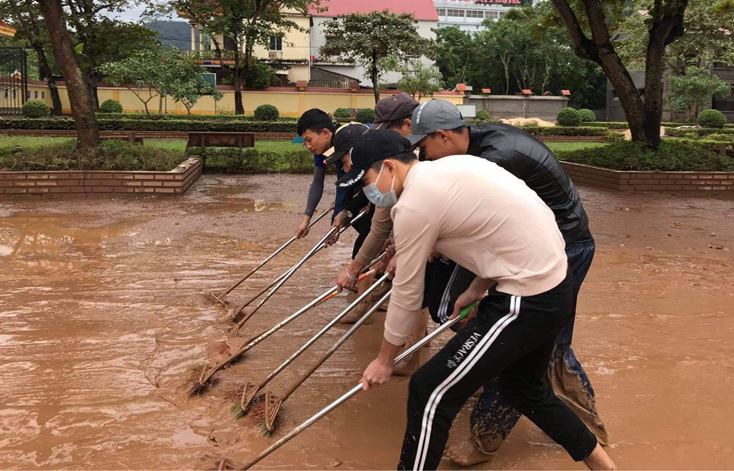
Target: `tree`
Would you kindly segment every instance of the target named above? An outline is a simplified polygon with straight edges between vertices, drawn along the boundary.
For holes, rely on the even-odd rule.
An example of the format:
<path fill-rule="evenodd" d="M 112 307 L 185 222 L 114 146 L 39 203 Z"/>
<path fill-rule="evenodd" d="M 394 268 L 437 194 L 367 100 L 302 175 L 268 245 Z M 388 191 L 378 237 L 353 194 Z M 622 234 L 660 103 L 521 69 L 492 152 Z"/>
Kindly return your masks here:
<path fill-rule="evenodd" d="M 572 90 L 571 101 L 574 106 L 584 108 L 603 108 L 606 98 L 606 79 L 601 69 L 596 63 L 579 58 L 574 52 L 565 27 L 553 17 L 558 15 L 548 2 L 542 2 L 532 7 L 510 10 L 504 18 L 498 21 L 486 21 L 484 30 L 471 34 L 452 27 L 437 30 L 437 64 L 447 83 L 465 82 L 477 89 L 491 88 L 494 93 L 510 95 L 528 88 L 539 94 L 546 92 L 558 95 L 565 89 Z"/>
<path fill-rule="evenodd" d="M 734 66 L 734 37 L 731 33 L 731 28 L 734 21 L 734 0 L 698 0 L 690 3 L 686 11 L 683 24 L 686 33 L 668 46 L 665 51 L 666 66 L 679 75 L 685 75 L 687 66 L 701 66 L 711 64 L 715 62 Z M 650 0 L 636 0 L 634 8 L 635 13 L 627 16 L 622 19 L 617 30 L 619 34 L 615 46 L 627 67 L 640 70 L 645 68 L 646 33 L 649 17 L 647 13 L 651 8 Z"/>
<path fill-rule="evenodd" d="M 386 70 L 380 66 L 381 61 L 393 55 L 400 62 L 431 54 L 434 42 L 423 38 L 418 33 L 415 20 L 411 14 L 396 14 L 385 11 L 362 14 L 357 13 L 342 16 L 327 22 L 324 30 L 327 37 L 332 38 L 320 48 L 319 53 L 324 56 L 336 56 L 340 61 L 357 64 L 365 69 L 373 85 L 375 102 L 379 102 L 379 80 Z"/>
<path fill-rule="evenodd" d="M 195 58 L 182 56 L 177 49 L 165 50 L 162 46 L 140 51 L 128 58 L 117 62 L 110 62 L 102 65 L 99 70 L 116 86 L 124 86 L 134 93 L 144 106 L 147 115 L 151 116 L 149 105 L 155 99 L 161 100 L 166 96 L 171 96 L 176 102 L 180 102 L 186 107 L 188 114 L 200 97 L 209 94 L 214 95 L 215 100 L 220 99 L 222 95 L 207 82 L 203 78 L 204 69 L 200 66 Z"/>
<path fill-rule="evenodd" d="M 142 47 L 147 47 L 151 44 L 147 40 L 141 43 L 135 35 L 141 33 L 141 26 L 110 19 L 108 15 L 122 12 L 131 6 L 136 5 L 140 0 L 63 0 L 63 4 L 78 57 L 79 62 L 86 82 L 94 101 L 95 109 L 98 108 L 97 87 L 98 78 L 96 72 L 98 66 L 112 59 L 115 54 L 109 51 L 124 50 L 128 52 L 121 57 L 126 57 L 129 53 Z M 133 30 L 132 34 L 128 33 L 128 29 Z"/>
<path fill-rule="evenodd" d="M 443 89 L 443 84 L 442 75 L 436 66 L 427 66 L 418 60 L 413 63 L 411 67 L 406 66 L 402 66 L 397 69 L 403 76 L 398 85 L 403 91 L 413 96 L 413 98 L 431 97 L 436 93 Z"/>
<path fill-rule="evenodd" d="M 99 66 L 105 63 L 123 60 L 138 51 L 159 47 L 160 43 L 156 40 L 157 33 L 141 25 L 102 17 L 76 31 L 77 41 L 76 49 L 80 63 L 88 84 L 98 106 L 97 90 L 98 84 L 103 79 L 99 71 Z"/>
<path fill-rule="evenodd" d="M 435 55 L 436 59 L 435 63 L 441 73 L 446 84 L 451 85 L 467 82 L 475 54 L 474 41 L 471 33 L 462 30 L 455 26 L 450 26 L 436 29 L 436 43 L 437 43 Z"/>
<path fill-rule="evenodd" d="M 0 0 L 0 17 L 8 21 L 16 30 L 13 41 L 23 43 L 36 52 L 40 79 L 46 80 L 52 100 L 54 115 L 62 115 L 62 107 L 54 75 L 55 64 L 54 64 L 48 32 L 38 4 L 35 0 Z"/>
<path fill-rule="evenodd" d="M 614 26 L 620 14 L 618 4 L 612 3 L 605 6 L 601 0 L 580 0 L 581 4 L 574 8 L 569 0 L 551 0 L 558 11 L 566 27 L 577 55 L 582 58 L 594 61 L 600 65 L 614 88 L 627 117 L 633 140 L 647 143 L 650 148 L 656 149 L 659 145 L 663 106 L 663 88 L 662 79 L 666 66 L 664 58 L 666 48 L 684 34 L 683 19 L 689 0 L 654 0 L 646 20 L 645 75 L 644 96 L 637 88 L 629 72 L 615 48 L 609 26 Z M 590 37 L 584 29 L 583 25 L 587 25 Z"/>
<path fill-rule="evenodd" d="M 710 105 L 713 97 L 725 98 L 731 94 L 731 85 L 721 80 L 719 77 L 711 75 L 708 70 L 701 67 L 691 66 L 687 68 L 686 75 L 678 76 L 672 76 L 670 80 L 671 88 L 668 99 L 672 108 L 676 111 L 685 111 L 687 121 L 692 121 L 698 116 L 700 108 L 707 104 Z"/>
<path fill-rule="evenodd" d="M 268 45 L 270 37 L 274 35 L 282 35 L 291 30 L 302 30 L 299 26 L 286 15 L 290 11 L 307 14 L 310 7 L 317 6 L 320 0 L 170 0 L 157 11 L 179 12 L 198 25 L 211 40 L 218 58 L 223 67 L 232 71 L 235 96 L 235 114 L 244 114 L 242 91 L 242 78 L 247 75 L 253 63 L 253 50 L 256 45 Z M 226 64 L 224 60 L 224 50 L 233 55 L 233 65 Z M 224 40 L 232 42 L 232 48 L 225 48 Z"/>
<path fill-rule="evenodd" d="M 51 43 L 56 61 L 62 70 L 65 81 L 77 133 L 77 146 L 81 149 L 89 149 L 96 148 L 100 143 L 98 127 L 93 99 L 87 87 L 73 47 L 72 40 L 66 25 L 65 16 L 60 0 L 38 0 L 49 34 L 53 39 Z"/>

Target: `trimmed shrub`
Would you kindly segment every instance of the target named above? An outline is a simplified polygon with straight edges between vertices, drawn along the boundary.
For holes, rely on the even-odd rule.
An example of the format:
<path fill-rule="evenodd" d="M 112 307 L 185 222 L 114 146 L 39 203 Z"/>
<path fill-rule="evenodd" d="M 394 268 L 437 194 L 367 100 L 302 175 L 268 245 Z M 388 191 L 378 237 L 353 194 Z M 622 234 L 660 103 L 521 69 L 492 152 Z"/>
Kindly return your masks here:
<path fill-rule="evenodd" d="M 606 136 L 606 141 L 609 142 L 621 142 L 625 141 L 625 134 L 620 132 L 614 131 L 607 131 Z"/>
<path fill-rule="evenodd" d="M 100 113 L 109 114 L 120 114 L 123 112 L 123 108 L 120 102 L 112 99 L 105 100 L 100 106 Z"/>
<path fill-rule="evenodd" d="M 274 121 L 278 120 L 279 116 L 279 111 L 275 106 L 271 105 L 261 105 L 256 108 L 254 112 L 254 116 L 256 120 L 265 121 Z"/>
<path fill-rule="evenodd" d="M 725 116 L 721 111 L 717 110 L 710 109 L 701 112 L 698 117 L 697 121 L 699 125 L 705 128 L 712 128 L 719 129 L 724 128 L 727 122 Z"/>
<path fill-rule="evenodd" d="M 654 151 L 648 148 L 644 143 L 630 142 L 613 143 L 603 147 L 584 149 L 564 153 L 562 157 L 565 161 L 584 164 L 616 170 L 649 171 L 734 171 L 734 161 L 726 156 L 686 142 L 678 142 L 671 140 L 665 140 L 660 145 L 658 149 Z"/>
<path fill-rule="evenodd" d="M 334 112 L 333 117 L 338 120 L 347 120 L 351 119 L 352 115 L 352 111 L 346 108 L 339 108 Z"/>
<path fill-rule="evenodd" d="M 364 109 L 360 109 L 357 113 L 356 117 L 356 121 L 365 124 L 369 124 L 373 123 L 376 116 L 375 110 L 371 108 L 366 108 Z"/>
<path fill-rule="evenodd" d="M 297 126 L 295 121 L 285 121 L 281 120 L 271 122 L 240 120 L 154 119 L 132 119 L 123 114 L 124 118 L 116 117 L 108 119 L 106 115 L 98 119 L 99 129 L 103 131 L 195 131 L 248 132 L 281 132 L 296 133 Z M 74 119 L 64 118 L 56 119 L 52 118 L 44 119 L 8 119 L 0 123 L 5 129 L 50 130 L 75 130 Z"/>
<path fill-rule="evenodd" d="M 574 126 L 578 126 L 581 124 L 582 120 L 581 114 L 576 110 L 569 107 L 561 110 L 558 114 L 556 120 L 558 126 L 565 126 L 569 127 Z"/>
<path fill-rule="evenodd" d="M 277 173 L 307 174 L 313 172 L 313 155 L 306 149 L 299 147 L 291 151 L 279 152 L 268 150 L 262 150 L 254 148 L 243 149 L 231 148 L 193 148 L 188 151 L 190 155 L 199 156 L 205 160 L 207 173 L 242 174 Z"/>
<path fill-rule="evenodd" d="M 482 109 L 477 111 L 475 119 L 473 121 L 476 123 L 487 123 L 492 121 L 492 119 L 490 113 L 485 110 Z"/>
<path fill-rule="evenodd" d="M 581 117 L 581 119 L 583 123 L 587 123 L 596 121 L 596 116 L 592 110 L 586 109 L 580 109 L 578 111 Z"/>
<path fill-rule="evenodd" d="M 580 127 L 582 126 L 570 127 L 556 126 L 550 127 L 528 126 L 522 126 L 521 129 L 530 134 L 536 136 L 581 136 L 606 137 L 608 130 L 602 127 Z"/>
<path fill-rule="evenodd" d="M 168 171 L 173 169 L 188 157 L 181 152 L 132 144 L 121 140 L 108 140 L 102 142 L 98 148 L 92 151 L 79 151 L 74 140 L 60 144 L 16 150 L 12 148 L 0 155 L 0 168 L 8 168 L 15 171 L 67 170 L 121 170 L 134 171 L 149 170 Z"/>
<path fill-rule="evenodd" d="M 727 135 L 734 135 L 734 129 L 730 128 L 666 128 L 666 136 L 675 137 L 679 137 L 695 139 L 696 138 L 707 137 L 714 134 Z"/>
<path fill-rule="evenodd" d="M 31 100 L 22 105 L 22 115 L 27 118 L 35 119 L 40 118 L 44 118 L 50 115 L 50 109 L 46 103 L 42 101 L 38 100 Z"/>

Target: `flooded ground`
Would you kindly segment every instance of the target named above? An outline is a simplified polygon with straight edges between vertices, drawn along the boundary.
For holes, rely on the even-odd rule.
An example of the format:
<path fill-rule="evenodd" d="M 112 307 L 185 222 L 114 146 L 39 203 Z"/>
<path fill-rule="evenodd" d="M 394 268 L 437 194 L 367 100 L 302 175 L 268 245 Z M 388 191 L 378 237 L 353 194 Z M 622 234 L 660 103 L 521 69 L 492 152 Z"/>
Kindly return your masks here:
<path fill-rule="evenodd" d="M 250 352 L 245 359 L 217 375 L 218 382 L 202 396 L 188 400 L 181 390 L 192 371 L 226 353 L 224 326 L 216 321 L 225 312 L 200 293 L 222 289 L 289 238 L 299 220 L 309 181 L 307 176 L 205 177 L 183 198 L 25 199 L 0 201 L 0 466 L 4 468 L 154 469 L 211 468 L 220 456 L 242 462 L 270 444 L 250 419 L 233 420 L 231 395 L 246 382 L 260 380 L 349 302 L 342 296 L 319 307 Z M 597 390 L 599 410 L 610 432 L 612 456 L 621 468 L 730 468 L 734 462 L 734 411 L 729 394 L 734 386 L 734 206 L 731 201 L 667 195 L 625 194 L 581 187 L 598 246 L 597 256 L 583 289 L 573 346 Z M 382 469 L 396 466 L 405 420 L 406 379 L 397 379 L 380 388 L 359 395 L 260 464 L 260 468 L 293 469 L 315 468 Z M 382 313 L 377 322 L 363 328 L 287 401 L 280 414 L 280 433 L 293 427 L 354 385 L 380 343 Z M 328 288 L 352 250 L 341 242 L 309 263 L 243 328 L 245 337 L 272 325 Z M 488 468 L 582 468 L 524 418 Z M 328 227 L 322 222 L 305 241 L 300 241 L 230 296 L 233 301 L 242 301 L 298 260 Z M 341 325 L 270 384 L 272 392 L 280 393 L 346 330 Z M 465 412 L 452 431 L 451 441 L 467 437 Z"/>

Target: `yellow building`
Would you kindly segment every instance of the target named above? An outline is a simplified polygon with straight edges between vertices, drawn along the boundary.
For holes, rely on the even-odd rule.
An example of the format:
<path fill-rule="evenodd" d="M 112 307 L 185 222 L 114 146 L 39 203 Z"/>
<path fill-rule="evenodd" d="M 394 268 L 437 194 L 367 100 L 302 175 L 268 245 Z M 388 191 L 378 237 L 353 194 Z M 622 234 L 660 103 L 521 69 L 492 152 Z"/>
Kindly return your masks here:
<path fill-rule="evenodd" d="M 11 37 L 15 36 L 16 30 L 6 23 L 1 20 L 0 21 L 0 37 Z"/>
<path fill-rule="evenodd" d="M 271 65 L 281 79 L 281 85 L 287 86 L 289 82 L 296 82 L 300 80 L 310 80 L 309 62 L 310 36 L 310 17 L 296 11 L 285 11 L 284 13 L 287 18 L 298 26 L 298 29 L 293 29 L 271 36 L 268 46 L 256 45 L 253 51 L 254 57 L 260 61 Z M 202 62 L 205 67 L 215 73 L 222 69 L 222 65 L 218 59 L 214 49 L 213 41 L 205 35 L 196 23 L 189 21 L 191 28 L 191 52 L 202 58 Z M 231 51 L 235 48 L 233 42 L 227 38 L 220 36 L 216 40 L 224 50 L 222 62 L 229 65 L 233 64 Z"/>

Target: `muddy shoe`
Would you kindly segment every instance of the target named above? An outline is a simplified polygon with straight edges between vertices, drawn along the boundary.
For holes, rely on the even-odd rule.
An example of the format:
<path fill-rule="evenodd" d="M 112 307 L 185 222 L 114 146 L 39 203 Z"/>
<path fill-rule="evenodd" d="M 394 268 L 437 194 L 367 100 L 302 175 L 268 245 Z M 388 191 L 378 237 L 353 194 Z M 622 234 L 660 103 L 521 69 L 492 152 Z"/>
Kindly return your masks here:
<path fill-rule="evenodd" d="M 455 464 L 462 467 L 475 467 L 476 465 L 490 461 L 494 458 L 495 454 L 493 453 L 485 453 L 481 451 L 472 443 L 468 441 L 465 441 L 461 443 L 448 446 L 444 456 L 446 457 Z"/>
<path fill-rule="evenodd" d="M 420 350 L 412 354 L 410 357 L 403 361 L 394 368 L 393 375 L 398 376 L 411 376 L 419 369 L 421 365 L 420 356 Z M 406 344 L 405 348 L 410 348 L 410 346 Z"/>
<path fill-rule="evenodd" d="M 373 304 L 368 300 L 364 300 L 349 313 L 346 316 L 339 320 L 338 324 L 354 324 L 371 308 Z M 373 317 L 368 318 L 362 325 L 370 325 L 373 321 Z"/>

